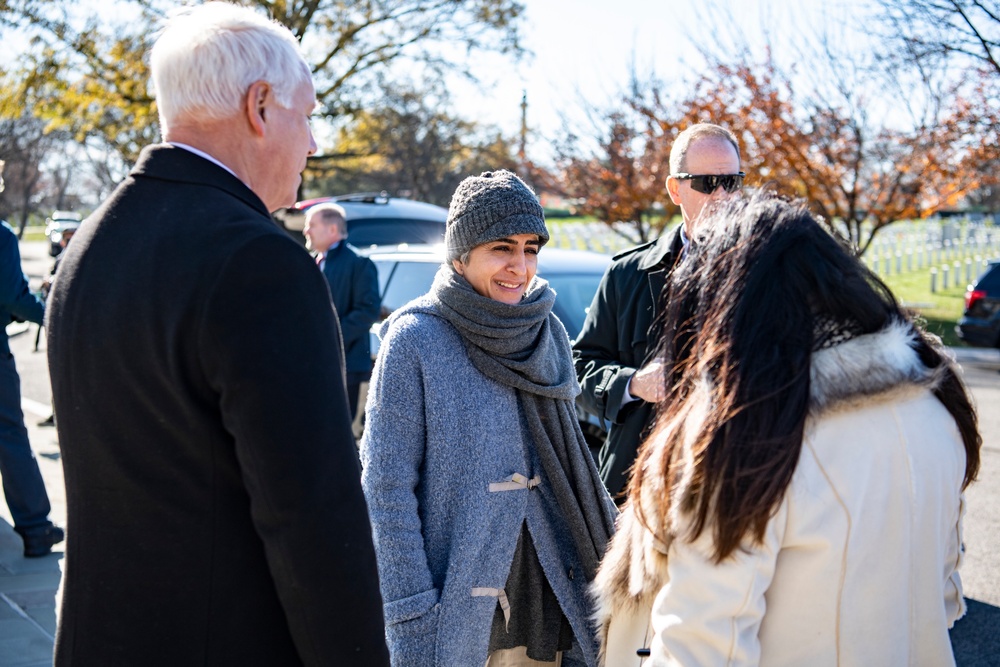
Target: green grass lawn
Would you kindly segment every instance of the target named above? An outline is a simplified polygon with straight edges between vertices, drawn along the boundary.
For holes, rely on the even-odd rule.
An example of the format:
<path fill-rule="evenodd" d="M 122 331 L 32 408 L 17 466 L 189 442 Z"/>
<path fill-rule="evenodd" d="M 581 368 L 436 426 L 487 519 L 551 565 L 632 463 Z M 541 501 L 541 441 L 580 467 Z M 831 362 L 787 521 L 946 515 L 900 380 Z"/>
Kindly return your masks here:
<path fill-rule="evenodd" d="M 924 319 L 927 330 L 940 336 L 945 344 L 951 346 L 962 346 L 966 345 L 957 336 L 954 329 L 963 312 L 966 287 L 963 281 L 958 287 L 952 285 L 946 290 L 938 289 L 936 293 L 931 293 L 929 271 L 923 270 L 888 276 L 883 278 L 901 304 L 919 313 Z"/>
<path fill-rule="evenodd" d="M 597 218 L 590 216 L 572 216 L 574 217 L 552 218 L 546 218 L 546 225 L 550 227 L 561 228 L 583 223 L 598 222 Z"/>
<path fill-rule="evenodd" d="M 44 227 L 40 226 L 27 226 L 25 230 L 22 240 L 27 241 L 43 241 L 47 239 L 44 233 Z"/>

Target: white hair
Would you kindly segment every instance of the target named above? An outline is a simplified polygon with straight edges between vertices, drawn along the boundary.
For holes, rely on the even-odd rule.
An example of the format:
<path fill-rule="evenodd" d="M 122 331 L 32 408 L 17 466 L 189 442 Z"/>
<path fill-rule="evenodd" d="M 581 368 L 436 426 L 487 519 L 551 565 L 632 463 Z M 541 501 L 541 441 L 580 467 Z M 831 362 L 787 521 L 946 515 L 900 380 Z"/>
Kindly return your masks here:
<path fill-rule="evenodd" d="M 183 8 L 169 17 L 151 52 L 151 72 L 160 117 L 161 133 L 165 133 L 171 122 L 190 116 L 212 120 L 225 119 L 239 112 L 249 86 L 258 81 L 265 81 L 271 85 L 276 101 L 283 107 L 290 107 L 296 87 L 311 80 L 310 68 L 301 55 L 298 42 L 287 28 L 244 7 L 223 2 L 210 2 L 198 6 Z"/>

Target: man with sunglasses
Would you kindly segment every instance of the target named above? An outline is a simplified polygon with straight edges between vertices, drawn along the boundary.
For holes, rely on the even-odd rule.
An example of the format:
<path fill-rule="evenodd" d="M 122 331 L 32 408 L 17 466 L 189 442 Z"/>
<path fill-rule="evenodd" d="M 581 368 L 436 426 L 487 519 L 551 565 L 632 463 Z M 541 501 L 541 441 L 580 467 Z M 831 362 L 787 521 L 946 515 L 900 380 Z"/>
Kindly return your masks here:
<path fill-rule="evenodd" d="M 608 436 L 597 457 L 602 479 L 613 497 L 622 502 L 630 468 L 653 415 L 655 403 L 663 396 L 663 367 L 655 355 L 659 334 L 657 316 L 662 308 L 659 298 L 669 272 L 683 254 L 704 211 L 712 202 L 732 196 L 742 188 L 743 179 L 738 142 L 729 130 L 715 124 L 697 123 L 680 133 L 670 149 L 670 174 L 665 183 L 671 202 L 680 207 L 683 223 L 658 239 L 616 255 L 603 278 L 574 347 L 574 360 L 582 391 L 579 399 L 582 407 L 610 425 Z"/>

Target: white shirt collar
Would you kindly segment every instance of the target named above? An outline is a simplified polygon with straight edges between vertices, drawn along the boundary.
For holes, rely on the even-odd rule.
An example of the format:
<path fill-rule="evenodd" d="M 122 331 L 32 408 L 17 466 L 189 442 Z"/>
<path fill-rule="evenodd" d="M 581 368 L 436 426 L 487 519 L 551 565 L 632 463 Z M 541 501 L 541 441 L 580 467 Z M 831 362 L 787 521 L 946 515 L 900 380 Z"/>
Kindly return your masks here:
<path fill-rule="evenodd" d="M 201 150 L 186 144 L 178 142 L 166 142 L 171 145 L 189 151 L 215 164 L 224 169 L 238 179 L 245 183 L 232 169 L 211 155 Z"/>

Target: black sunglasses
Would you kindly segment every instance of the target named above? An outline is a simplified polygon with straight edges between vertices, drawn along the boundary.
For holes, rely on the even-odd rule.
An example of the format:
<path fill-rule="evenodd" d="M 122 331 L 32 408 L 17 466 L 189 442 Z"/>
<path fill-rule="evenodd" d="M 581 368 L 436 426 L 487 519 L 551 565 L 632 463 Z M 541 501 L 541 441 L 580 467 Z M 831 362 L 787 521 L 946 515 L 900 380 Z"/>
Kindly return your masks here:
<path fill-rule="evenodd" d="M 673 175 L 677 180 L 690 180 L 692 189 L 704 194 L 713 194 L 718 187 L 722 187 L 727 192 L 732 193 L 741 190 L 745 173 L 741 171 L 737 174 L 709 175 L 697 175 L 685 173 L 680 173 Z"/>

